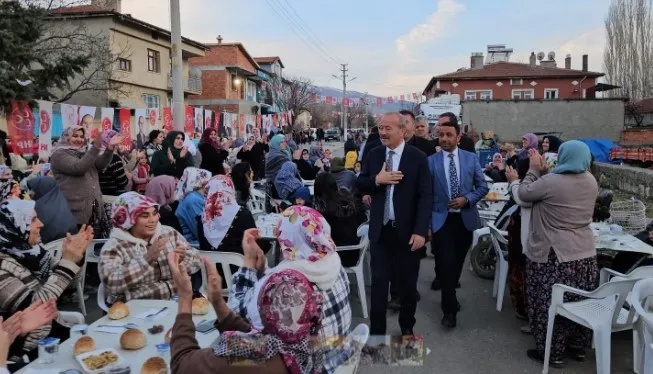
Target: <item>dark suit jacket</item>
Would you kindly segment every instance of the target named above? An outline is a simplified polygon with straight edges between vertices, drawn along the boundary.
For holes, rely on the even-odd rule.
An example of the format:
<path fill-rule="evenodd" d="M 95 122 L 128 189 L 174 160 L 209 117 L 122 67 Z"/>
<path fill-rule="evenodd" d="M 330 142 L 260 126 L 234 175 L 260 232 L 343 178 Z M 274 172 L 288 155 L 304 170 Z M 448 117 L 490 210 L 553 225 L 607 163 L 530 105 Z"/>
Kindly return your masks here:
<path fill-rule="evenodd" d="M 405 144 L 413 146 L 419 149 L 426 154 L 427 157 L 437 152 L 436 151 L 434 143 L 430 140 L 415 136 L 414 136 Z"/>
<path fill-rule="evenodd" d="M 432 178 L 430 173 L 426 155 L 417 148 L 406 145 L 401 157 L 398 170 L 403 173 L 403 180 L 394 186 L 393 204 L 398 235 L 398 239 L 408 245 L 411 235 L 416 234 L 426 238 L 428 234 L 432 202 Z M 371 150 L 360 174 L 357 180 L 357 186 L 362 194 L 369 194 L 372 198 L 372 202 L 370 214 L 369 239 L 373 242 L 378 242 L 383 224 L 383 217 L 386 193 L 386 185 L 376 186 L 375 179 L 386 159 L 386 146 L 381 146 Z"/>
<path fill-rule="evenodd" d="M 371 150 L 377 147 L 382 145 L 379 134 L 375 134 L 374 133 L 370 134 L 365 144 L 362 154 L 362 164 L 364 163 L 370 151 Z"/>

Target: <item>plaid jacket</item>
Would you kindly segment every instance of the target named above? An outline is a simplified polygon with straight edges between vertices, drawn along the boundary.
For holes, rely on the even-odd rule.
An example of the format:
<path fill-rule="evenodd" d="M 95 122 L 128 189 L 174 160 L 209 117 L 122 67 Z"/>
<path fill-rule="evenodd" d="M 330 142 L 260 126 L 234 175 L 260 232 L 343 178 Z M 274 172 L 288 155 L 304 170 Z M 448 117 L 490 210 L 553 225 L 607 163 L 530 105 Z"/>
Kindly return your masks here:
<path fill-rule="evenodd" d="M 190 247 L 189 243 L 173 228 L 160 224 L 155 234 L 151 240 L 151 244 L 162 235 L 170 238 L 165 248 L 154 262 L 148 263 L 146 258 L 148 243 L 143 240 L 135 238 L 125 230 L 114 228 L 111 232 L 110 238 L 102 248 L 98 267 L 101 280 L 107 293 L 107 301 L 111 303 L 117 300 L 146 299 L 154 299 L 165 300 L 170 299 L 174 291 L 174 284 L 166 256 L 176 248 L 181 247 L 186 248 L 184 260 L 190 275 L 200 270 L 200 259 L 198 251 Z"/>
<path fill-rule="evenodd" d="M 323 291 L 314 286 L 316 290 L 322 294 L 324 298 L 322 325 L 319 334 L 323 341 L 331 341 L 335 338 L 347 336 L 350 332 L 352 319 L 352 315 L 348 298 L 350 289 L 350 283 L 345 270 L 341 268 L 338 278 L 330 289 Z M 260 279 L 255 269 L 241 267 L 233 276 L 233 284 L 229 291 L 228 305 L 230 309 L 248 321 L 247 312 L 247 306 L 254 296 L 255 283 Z M 325 372 L 329 373 L 333 373 L 337 367 L 329 364 L 337 361 L 329 359 L 331 354 L 337 354 L 337 350 L 331 349 L 327 354 L 325 362 Z"/>

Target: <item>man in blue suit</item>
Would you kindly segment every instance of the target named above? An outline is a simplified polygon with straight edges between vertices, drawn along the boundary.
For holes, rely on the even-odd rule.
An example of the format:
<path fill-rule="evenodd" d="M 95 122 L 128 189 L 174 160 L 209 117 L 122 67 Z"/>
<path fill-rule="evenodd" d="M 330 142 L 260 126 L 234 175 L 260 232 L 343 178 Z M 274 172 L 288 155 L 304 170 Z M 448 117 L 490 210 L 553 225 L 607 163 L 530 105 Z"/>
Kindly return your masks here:
<path fill-rule="evenodd" d="M 448 327 L 456 327 L 456 314 L 461 308 L 456 296 L 456 285 L 460 277 L 465 258 L 472 241 L 473 231 L 481 227 L 480 219 L 476 205 L 489 191 L 477 156 L 473 153 L 457 148 L 461 136 L 459 124 L 452 122 L 440 123 L 439 136 L 439 144 L 442 150 L 427 158 L 433 181 L 433 198 L 431 222 L 432 246 L 437 248 L 436 271 L 441 281 L 441 305 L 443 313 L 442 324 Z"/>

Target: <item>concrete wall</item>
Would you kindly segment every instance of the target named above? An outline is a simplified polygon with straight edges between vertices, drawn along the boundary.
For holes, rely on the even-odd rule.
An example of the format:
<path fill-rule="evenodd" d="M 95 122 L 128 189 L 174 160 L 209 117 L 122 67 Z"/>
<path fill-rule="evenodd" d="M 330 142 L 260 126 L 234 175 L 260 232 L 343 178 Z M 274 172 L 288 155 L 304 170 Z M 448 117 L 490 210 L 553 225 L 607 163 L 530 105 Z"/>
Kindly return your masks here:
<path fill-rule="evenodd" d="M 530 132 L 561 132 L 564 140 L 580 138 L 606 138 L 616 142 L 620 139 L 620 133 L 623 128 L 624 120 L 624 103 L 620 100 L 598 99 L 582 99 L 580 100 L 570 100 L 470 101 L 462 103 L 463 110 L 462 117 L 465 124 L 472 124 L 477 132 L 491 130 L 498 134 L 501 140 L 520 142 L 523 134 Z"/>
<path fill-rule="evenodd" d="M 593 173 L 601 187 L 612 189 L 616 189 L 634 194 L 643 198 L 653 199 L 653 170 L 635 167 L 631 167 L 626 165 L 618 165 L 595 162 L 592 167 Z"/>

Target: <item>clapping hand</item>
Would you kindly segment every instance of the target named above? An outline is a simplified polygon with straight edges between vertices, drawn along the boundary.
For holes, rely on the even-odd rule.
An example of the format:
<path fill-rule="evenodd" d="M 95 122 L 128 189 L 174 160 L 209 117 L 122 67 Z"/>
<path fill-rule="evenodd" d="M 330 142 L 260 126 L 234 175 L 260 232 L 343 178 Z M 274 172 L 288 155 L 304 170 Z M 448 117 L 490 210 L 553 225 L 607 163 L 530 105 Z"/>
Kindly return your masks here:
<path fill-rule="evenodd" d="M 2 317 L 0 317 L 0 367 L 6 367 L 7 356 L 8 356 L 10 346 L 18 335 L 20 331 L 20 325 L 15 323 L 11 323 L 8 321 L 3 321 Z M 14 315 L 21 313 L 20 311 Z"/>
<path fill-rule="evenodd" d="M 183 158 L 187 155 L 188 151 L 188 149 L 185 145 L 180 152 L 180 157 Z"/>
<path fill-rule="evenodd" d="M 20 326 L 20 334 L 24 336 L 30 332 L 50 322 L 57 317 L 58 313 L 56 302 L 56 299 L 53 298 L 46 302 L 40 301 L 35 302 L 22 312 L 22 322 Z"/>
<path fill-rule="evenodd" d="M 534 149 L 530 149 L 528 152 L 529 156 L 529 166 L 530 168 L 538 171 L 542 174 L 546 174 L 548 171 L 548 165 L 544 156 L 540 155 L 538 151 Z"/>
<path fill-rule="evenodd" d="M 98 132 L 95 136 L 93 140 L 93 144 L 96 148 L 101 149 L 103 141 L 102 140 L 102 132 Z"/>
<path fill-rule="evenodd" d="M 253 228 L 245 231 L 242 241 L 242 246 L 244 254 L 244 267 L 249 268 L 256 269 L 257 271 L 261 271 L 265 269 L 260 269 L 262 260 L 264 268 L 264 254 L 262 250 L 259 246 L 256 240 L 260 238 L 260 234 L 258 229 Z"/>
<path fill-rule="evenodd" d="M 170 162 L 174 164 L 175 163 L 175 159 L 169 147 L 168 150 L 167 155 Z"/>
<path fill-rule="evenodd" d="M 125 138 L 124 136 L 120 134 L 116 134 L 111 138 L 107 147 L 107 149 L 112 150 L 118 145 L 122 143 L 124 143 L 123 142 Z"/>
<path fill-rule="evenodd" d="M 146 260 L 149 262 L 153 262 L 158 258 L 160 253 L 164 250 L 168 241 L 168 238 L 164 236 L 160 236 L 150 245 L 149 245 L 147 249 Z M 177 253 L 177 250 L 171 253 Z M 183 261 L 183 256 L 182 259 Z"/>
<path fill-rule="evenodd" d="M 78 263 L 83 257 L 89 244 L 90 244 L 93 239 L 93 230 L 92 226 L 83 225 L 79 232 L 74 236 L 68 233 L 62 244 L 62 258 Z"/>
<path fill-rule="evenodd" d="M 175 287 L 178 293 L 180 299 L 192 299 L 193 292 L 192 289 L 192 285 L 190 277 L 188 274 L 187 267 L 179 257 L 177 253 L 173 252 L 168 252 L 167 257 Z"/>
<path fill-rule="evenodd" d="M 505 173 L 507 181 L 510 183 L 511 183 L 517 180 L 518 179 L 518 175 L 517 171 L 513 168 L 509 166 L 506 169 Z"/>
<path fill-rule="evenodd" d="M 301 158 L 302 150 L 298 150 L 300 149 L 296 150 L 293 154 L 293 159 L 295 160 L 299 160 Z"/>
<path fill-rule="evenodd" d="M 322 161 L 318 159 L 317 161 L 316 159 L 315 166 L 321 169 L 325 166 L 324 165 Z"/>
<path fill-rule="evenodd" d="M 207 282 L 207 296 L 212 305 L 216 305 L 225 300 L 222 297 L 222 279 L 217 271 L 215 263 L 205 257 L 201 257 L 202 261 L 204 264 L 206 270 Z"/>
<path fill-rule="evenodd" d="M 389 171 L 391 172 L 386 171 L 386 163 L 384 162 L 382 166 L 381 171 L 377 174 L 375 182 L 379 185 L 384 185 L 397 184 L 403 179 L 403 175 L 401 171 Z"/>

